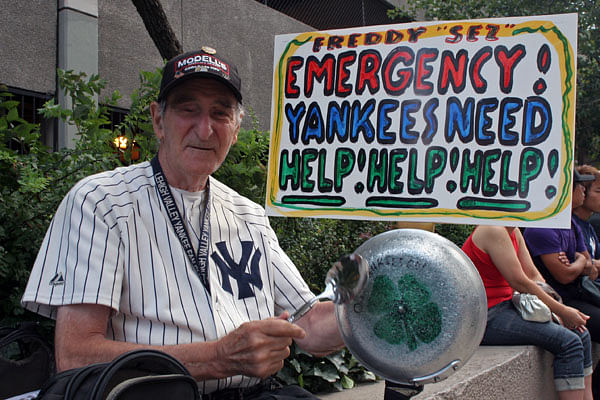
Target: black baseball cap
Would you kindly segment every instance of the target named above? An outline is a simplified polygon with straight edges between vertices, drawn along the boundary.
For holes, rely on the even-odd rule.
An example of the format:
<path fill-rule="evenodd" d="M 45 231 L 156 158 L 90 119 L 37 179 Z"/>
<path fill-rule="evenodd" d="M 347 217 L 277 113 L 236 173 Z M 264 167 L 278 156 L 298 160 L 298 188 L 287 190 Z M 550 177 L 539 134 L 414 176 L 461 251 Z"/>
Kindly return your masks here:
<path fill-rule="evenodd" d="M 239 102 L 242 103 L 241 84 L 241 80 L 238 73 L 237 67 L 218 54 L 215 49 L 204 45 L 200 50 L 192 51 L 176 56 L 167 62 L 163 70 L 158 101 L 162 100 L 167 96 L 168 92 L 176 86 L 192 78 L 199 77 L 203 77 L 215 79 L 226 85 L 233 93 Z"/>
<path fill-rule="evenodd" d="M 581 174 L 575 169 L 573 170 L 574 174 L 574 175 L 573 179 L 574 183 L 580 183 L 593 181 L 597 178 L 593 175 L 585 174 Z"/>

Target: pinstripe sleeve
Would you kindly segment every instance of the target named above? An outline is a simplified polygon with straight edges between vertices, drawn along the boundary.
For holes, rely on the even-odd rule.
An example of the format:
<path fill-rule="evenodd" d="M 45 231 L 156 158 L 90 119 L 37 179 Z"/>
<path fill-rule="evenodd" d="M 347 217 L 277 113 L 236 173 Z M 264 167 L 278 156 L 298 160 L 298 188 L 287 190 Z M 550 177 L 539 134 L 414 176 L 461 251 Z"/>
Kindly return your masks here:
<path fill-rule="evenodd" d="M 120 299 L 122 277 L 123 247 L 119 234 L 118 224 L 111 212 L 112 203 L 105 199 L 110 195 L 92 180 L 86 179 L 75 186 L 62 201 L 53 219 L 44 239 L 31 273 L 22 301 L 24 307 L 32 311 L 54 318 L 57 306 L 82 303 L 101 304 L 117 309 Z"/>

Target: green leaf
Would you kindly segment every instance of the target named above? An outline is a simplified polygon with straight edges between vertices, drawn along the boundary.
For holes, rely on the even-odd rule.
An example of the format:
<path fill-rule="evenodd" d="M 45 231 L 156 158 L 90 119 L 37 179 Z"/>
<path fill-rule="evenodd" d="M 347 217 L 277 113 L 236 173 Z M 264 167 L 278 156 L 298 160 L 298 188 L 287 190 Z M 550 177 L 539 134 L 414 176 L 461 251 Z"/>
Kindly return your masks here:
<path fill-rule="evenodd" d="M 344 375 L 341 379 L 341 384 L 344 389 L 350 389 L 354 387 L 355 383 L 348 375 Z"/>
<path fill-rule="evenodd" d="M 334 382 L 341 378 L 340 377 L 336 370 L 333 366 L 325 364 L 319 364 L 314 367 L 313 375 L 321 378 L 328 382 Z"/>
<path fill-rule="evenodd" d="M 287 365 L 284 365 L 284 369 L 283 367 L 280 371 L 278 371 L 276 375 L 278 379 L 282 380 L 285 384 L 290 385 L 299 383 L 298 382 L 297 373 L 296 373 L 290 369 Z"/>
<path fill-rule="evenodd" d="M 8 101 L 3 101 L 0 106 L 0 108 L 8 109 L 12 109 L 15 108 L 20 105 L 20 103 L 19 101 L 11 100 L 6 100 Z"/>
<path fill-rule="evenodd" d="M 358 373 L 354 374 L 355 378 L 358 382 L 373 382 L 377 380 L 377 378 L 375 374 L 370 371 L 364 369 Z"/>
<path fill-rule="evenodd" d="M 339 370 L 348 369 L 345 365 L 344 353 L 345 352 L 341 351 L 326 356 L 325 358 L 329 361 Z"/>
<path fill-rule="evenodd" d="M 300 363 L 295 359 L 291 359 L 290 362 L 290 364 L 298 374 L 299 373 L 303 370 L 302 369 Z"/>
<path fill-rule="evenodd" d="M 10 122 L 15 121 L 19 119 L 18 112 L 17 108 L 10 108 L 8 112 L 6 118 L 6 120 Z"/>

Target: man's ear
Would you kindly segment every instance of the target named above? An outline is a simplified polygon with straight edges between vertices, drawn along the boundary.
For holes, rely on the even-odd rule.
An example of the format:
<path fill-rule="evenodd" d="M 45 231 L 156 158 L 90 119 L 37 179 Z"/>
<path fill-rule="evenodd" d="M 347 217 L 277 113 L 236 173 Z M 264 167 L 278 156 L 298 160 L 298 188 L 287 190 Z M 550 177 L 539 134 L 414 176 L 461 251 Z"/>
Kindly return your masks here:
<path fill-rule="evenodd" d="M 242 110 L 239 115 L 237 126 L 233 137 L 232 144 L 232 145 L 236 143 L 238 138 L 238 134 L 241 127 L 242 120 L 245 114 Z"/>
<path fill-rule="evenodd" d="M 238 126 L 233 136 L 232 143 L 231 143 L 232 145 L 236 143 L 238 139 L 238 135 L 240 128 L 240 126 Z"/>
<path fill-rule="evenodd" d="M 150 106 L 151 117 L 154 131 L 156 137 L 160 140 L 162 140 L 164 136 L 163 125 L 163 121 L 160 106 L 157 102 L 152 102 Z"/>
<path fill-rule="evenodd" d="M 238 134 L 241 127 L 242 117 L 243 119 L 244 113 L 242 112 L 241 111 L 237 122 L 237 126 L 235 130 L 235 132 L 233 136 L 232 145 L 236 143 L 238 138 Z"/>

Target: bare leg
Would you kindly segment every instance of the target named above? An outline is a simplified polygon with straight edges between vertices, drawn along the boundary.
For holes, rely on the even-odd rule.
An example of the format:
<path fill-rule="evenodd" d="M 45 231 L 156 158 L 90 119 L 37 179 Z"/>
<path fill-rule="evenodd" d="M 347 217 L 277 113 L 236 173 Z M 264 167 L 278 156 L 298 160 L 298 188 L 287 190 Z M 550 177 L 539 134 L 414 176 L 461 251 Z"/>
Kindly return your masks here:
<path fill-rule="evenodd" d="M 584 398 L 584 391 L 586 390 L 568 390 L 564 391 L 559 391 L 558 394 L 560 400 L 583 400 Z"/>
<path fill-rule="evenodd" d="M 592 383 L 592 375 L 589 375 L 584 377 L 584 382 L 585 386 L 584 393 L 584 400 L 593 400 Z"/>

